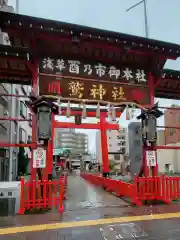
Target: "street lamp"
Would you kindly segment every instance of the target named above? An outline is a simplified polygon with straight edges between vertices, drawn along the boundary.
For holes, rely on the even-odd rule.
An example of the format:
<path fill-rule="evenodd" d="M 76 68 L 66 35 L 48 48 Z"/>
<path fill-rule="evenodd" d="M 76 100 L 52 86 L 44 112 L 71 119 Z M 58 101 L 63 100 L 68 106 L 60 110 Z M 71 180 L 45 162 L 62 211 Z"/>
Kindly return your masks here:
<path fill-rule="evenodd" d="M 127 12 L 136 7 L 140 5 L 141 4 L 145 5 L 144 6 L 144 19 L 145 33 L 146 38 L 148 38 L 149 34 L 149 33 L 148 29 L 149 31 L 148 25 L 147 10 L 147 5 L 146 0 L 142 0 L 137 3 L 128 8 L 126 11 Z"/>
<path fill-rule="evenodd" d="M 51 139 L 51 128 L 52 114 L 57 114 L 58 112 L 58 106 L 54 103 L 54 99 L 53 99 L 43 96 L 36 99 L 35 99 L 34 96 L 30 97 L 31 101 L 26 101 L 27 106 L 30 106 L 36 115 L 37 117 L 37 137 L 38 141 L 40 141 L 42 140 L 46 142 Z"/>
<path fill-rule="evenodd" d="M 157 139 L 157 118 L 161 117 L 163 114 L 163 112 L 158 109 L 158 104 L 155 104 L 151 109 L 143 110 L 139 116 L 137 116 L 137 119 L 141 119 L 142 121 L 142 133 L 143 141 L 145 145 L 150 143 L 151 145 L 155 143 Z"/>

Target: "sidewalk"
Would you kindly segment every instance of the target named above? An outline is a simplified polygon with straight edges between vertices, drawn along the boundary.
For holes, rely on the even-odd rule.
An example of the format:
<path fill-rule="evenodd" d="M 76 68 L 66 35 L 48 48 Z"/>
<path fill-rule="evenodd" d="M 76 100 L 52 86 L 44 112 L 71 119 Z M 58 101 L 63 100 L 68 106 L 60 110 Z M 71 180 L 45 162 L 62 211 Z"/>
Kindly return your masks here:
<path fill-rule="evenodd" d="M 114 208 L 118 208 L 123 207 L 128 205 L 127 203 L 120 199 L 102 190 L 95 187 L 84 180 L 78 176 L 68 176 L 68 200 L 64 201 L 65 206 L 65 210 L 62 216 L 58 211 L 53 210 L 46 213 L 40 214 L 19 215 L 0 218 L 0 228 L 3 227 L 17 226 L 39 224 L 44 224 L 56 221 L 57 222 L 69 221 L 84 220 L 104 218 L 104 214 L 108 215 L 111 207 Z"/>

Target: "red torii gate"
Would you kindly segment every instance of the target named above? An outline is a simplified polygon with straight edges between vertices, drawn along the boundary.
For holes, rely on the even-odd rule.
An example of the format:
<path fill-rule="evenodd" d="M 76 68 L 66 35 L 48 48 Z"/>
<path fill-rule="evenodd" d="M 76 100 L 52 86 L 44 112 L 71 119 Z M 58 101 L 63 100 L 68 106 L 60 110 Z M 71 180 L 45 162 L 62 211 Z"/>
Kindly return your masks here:
<path fill-rule="evenodd" d="M 100 130 L 101 139 L 101 143 L 103 147 L 101 150 L 102 150 L 102 161 L 103 173 L 109 173 L 109 168 L 108 149 L 107 134 L 107 130 L 119 130 L 119 124 L 115 123 L 108 123 L 106 119 L 107 117 L 107 111 L 105 110 L 101 110 L 99 123 L 82 123 L 79 125 L 69 122 L 60 122 L 56 120 L 54 114 L 52 117 L 52 139 L 54 139 L 54 130 L 57 128 L 69 128 L 90 129 L 95 129 Z M 53 156 L 52 152 L 53 146 L 53 140 L 50 140 L 48 146 L 48 152 L 47 156 L 48 158 L 48 165 L 47 169 L 48 173 L 46 172 L 46 177 L 47 179 L 47 175 L 52 173 L 52 166 Z M 96 109 L 87 109 L 86 115 L 89 119 L 90 118 L 96 117 Z M 72 108 L 71 110 L 71 114 L 72 116 L 81 115 L 82 110 L 77 108 Z M 65 116 L 66 114 L 66 110 L 62 108 L 60 116 Z M 122 111 L 118 110 L 116 116 L 120 117 L 122 113 L 123 109 L 122 107 Z"/>
<path fill-rule="evenodd" d="M 148 101 L 143 102 L 143 106 L 150 107 L 154 104 L 154 97 L 164 97 L 165 89 L 173 95 L 173 91 L 168 87 L 160 86 L 162 81 L 161 76 L 163 66 L 167 59 L 175 59 L 180 56 L 180 47 L 179 45 L 162 42 L 149 39 L 106 31 L 80 26 L 43 19 L 9 13 L 1 12 L 0 26 L 3 31 L 8 33 L 11 39 L 12 46 L 0 46 L 1 50 L 1 57 L 2 63 L 0 71 L 0 78 L 2 82 L 26 84 L 32 85 L 33 91 L 37 98 L 39 83 L 42 91 L 43 81 L 38 82 L 39 75 L 38 70 L 40 57 L 49 56 L 53 56 L 57 57 L 58 52 L 75 59 L 77 55 L 82 59 L 86 58 L 91 61 L 96 60 L 107 64 L 120 65 L 130 65 L 136 68 L 147 70 L 148 76 L 147 86 L 141 85 L 141 89 L 140 93 L 143 93 L 142 89 L 147 93 L 143 97 L 149 96 Z M 97 79 L 103 84 L 111 86 L 113 85 L 126 87 L 129 92 L 128 98 L 132 98 L 135 91 L 131 91 L 132 89 L 136 90 L 135 83 L 131 84 L 125 82 L 121 83 L 121 79 L 117 81 L 106 79 Z M 30 146 L 33 148 L 37 148 L 36 129 L 36 115 L 33 113 L 32 122 L 33 127 L 32 136 L 32 144 L 11 144 L 3 143 L 0 145 L 9 146 Z M 99 127 L 105 131 L 106 122 L 101 118 Z M 91 80 L 95 82 L 94 78 L 91 79 L 77 78 L 87 84 Z M 32 168 L 32 179 L 35 179 L 36 169 Z M 56 81 L 56 74 L 52 73 L 51 76 Z M 143 100 L 137 96 L 137 99 L 133 98 L 132 101 Z M 64 74 L 61 80 L 65 79 Z M 7 120 L 13 120 L 8 117 Z M 102 133 L 101 137 L 106 135 Z M 106 170 L 108 169 L 106 162 Z M 29 53 L 29 58 L 26 57 Z M 177 91 L 175 96 L 178 96 Z M 50 172 L 51 167 L 48 168 Z"/>

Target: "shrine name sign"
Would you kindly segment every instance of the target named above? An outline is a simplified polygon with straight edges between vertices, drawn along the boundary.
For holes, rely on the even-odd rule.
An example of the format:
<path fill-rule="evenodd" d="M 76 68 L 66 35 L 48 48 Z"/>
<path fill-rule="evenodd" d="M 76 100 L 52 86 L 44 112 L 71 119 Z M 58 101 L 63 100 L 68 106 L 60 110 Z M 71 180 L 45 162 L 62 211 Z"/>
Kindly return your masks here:
<path fill-rule="evenodd" d="M 49 57 L 40 60 L 39 65 L 39 85 L 40 95 L 57 95 L 61 96 L 65 98 L 80 99 L 97 100 L 103 100 L 109 102 L 125 102 L 130 101 L 145 105 L 149 105 L 150 101 L 150 96 L 148 86 L 148 78 L 147 73 L 142 69 L 131 69 L 127 67 L 123 67 L 119 68 L 115 66 L 108 66 L 101 63 L 88 63 L 82 62 L 78 60 L 69 60 L 61 58 L 57 59 L 53 59 Z"/>
<path fill-rule="evenodd" d="M 142 69 L 133 69 L 126 67 L 118 68 L 115 66 L 108 66 L 104 65 L 101 63 L 92 63 L 94 64 L 86 63 L 82 62 L 78 60 L 66 60 L 61 58 L 59 59 L 53 59 L 49 57 L 47 58 L 41 59 L 39 63 L 39 69 L 40 73 L 45 74 L 57 75 L 73 77 L 79 77 L 89 79 L 99 80 L 123 83 L 126 83 L 138 85 L 147 85 L 147 72 Z"/>
<path fill-rule="evenodd" d="M 61 96 L 65 98 L 80 99 L 98 100 L 102 100 L 116 103 L 129 101 L 136 102 L 140 104 L 147 105 L 150 103 L 149 91 L 147 87 L 143 86 L 134 87 L 133 85 L 123 84 L 116 84 L 108 82 L 93 81 L 87 79 L 85 80 L 72 78 L 60 77 L 44 75 L 39 75 L 39 87 L 40 95 L 52 95 Z"/>

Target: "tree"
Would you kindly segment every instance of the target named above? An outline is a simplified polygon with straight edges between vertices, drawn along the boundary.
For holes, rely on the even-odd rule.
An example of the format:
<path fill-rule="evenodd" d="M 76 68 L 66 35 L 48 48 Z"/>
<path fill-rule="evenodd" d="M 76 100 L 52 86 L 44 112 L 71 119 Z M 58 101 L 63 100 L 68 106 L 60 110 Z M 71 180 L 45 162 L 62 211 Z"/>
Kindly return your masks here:
<path fill-rule="evenodd" d="M 26 174 L 25 173 L 27 172 L 27 168 L 29 160 L 27 154 L 25 154 L 25 150 L 24 147 L 20 147 L 19 149 L 18 158 L 18 173 Z"/>
<path fill-rule="evenodd" d="M 115 162 L 111 160 L 109 160 L 109 166 L 110 170 L 113 170 L 115 165 Z"/>

